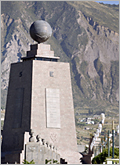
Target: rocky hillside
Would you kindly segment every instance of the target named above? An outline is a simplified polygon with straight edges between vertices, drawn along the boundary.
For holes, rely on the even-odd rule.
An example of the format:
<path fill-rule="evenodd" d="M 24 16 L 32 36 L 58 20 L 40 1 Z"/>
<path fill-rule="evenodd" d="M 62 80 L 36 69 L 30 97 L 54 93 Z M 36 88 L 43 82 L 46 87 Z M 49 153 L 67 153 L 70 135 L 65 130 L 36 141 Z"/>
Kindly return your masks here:
<path fill-rule="evenodd" d="M 13 62 L 19 62 L 21 56 L 25 56 L 30 44 L 33 44 L 33 41 L 30 37 L 29 32 L 29 28 L 32 23 L 36 20 L 40 19 L 45 20 L 50 24 L 53 30 L 53 34 L 51 38 L 47 41 L 51 46 L 55 53 L 55 55 L 60 57 L 61 61 L 69 62 L 71 66 L 71 73 L 73 89 L 73 93 L 75 109 L 78 110 L 82 107 L 93 107 L 93 112 L 95 113 L 100 110 L 105 112 L 106 106 L 111 105 L 118 107 L 119 95 L 119 53 L 119 6 L 113 5 L 107 5 L 99 4 L 95 2 L 91 2 L 69 1 L 71 2 L 43 1 L 1 1 L 1 27 L 2 55 L 1 59 L 2 67 L 1 85 L 2 95 L 2 107 L 5 107 L 6 93 L 7 93 L 10 65 Z M 99 103 L 99 107 L 97 109 L 95 108 Z"/>

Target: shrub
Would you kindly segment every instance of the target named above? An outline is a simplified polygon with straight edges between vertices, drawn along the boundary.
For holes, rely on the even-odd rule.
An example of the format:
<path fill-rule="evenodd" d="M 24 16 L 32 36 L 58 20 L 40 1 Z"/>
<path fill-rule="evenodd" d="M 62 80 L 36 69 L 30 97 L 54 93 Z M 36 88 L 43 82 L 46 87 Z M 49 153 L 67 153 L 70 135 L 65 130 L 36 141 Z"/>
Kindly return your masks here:
<path fill-rule="evenodd" d="M 58 164 L 60 163 L 58 161 L 53 159 L 53 163 L 52 162 L 51 158 L 50 160 L 45 159 L 45 164 Z"/>
<path fill-rule="evenodd" d="M 33 160 L 29 162 L 28 161 L 24 159 L 23 164 L 35 164 L 35 162 Z"/>
<path fill-rule="evenodd" d="M 108 156 L 108 149 L 104 149 L 102 153 L 101 153 L 95 157 L 93 158 L 92 163 L 93 164 L 103 164 L 104 161 L 105 163 L 105 161 Z M 115 158 L 119 158 L 119 149 L 118 148 L 114 148 L 114 156 Z M 112 156 L 112 148 L 110 148 L 110 156 Z"/>

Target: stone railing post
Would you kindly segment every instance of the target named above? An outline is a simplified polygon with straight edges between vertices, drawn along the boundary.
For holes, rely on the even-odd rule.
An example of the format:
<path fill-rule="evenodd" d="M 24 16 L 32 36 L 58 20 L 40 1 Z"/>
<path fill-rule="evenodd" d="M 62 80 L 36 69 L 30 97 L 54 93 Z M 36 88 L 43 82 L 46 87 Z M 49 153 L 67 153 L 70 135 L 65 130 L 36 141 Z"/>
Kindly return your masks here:
<path fill-rule="evenodd" d="M 51 161 L 52 164 L 53 162 L 53 148 L 52 144 L 49 145 L 50 149 L 49 154 Z"/>
<path fill-rule="evenodd" d="M 49 153 L 49 144 L 50 143 L 46 142 L 46 148 L 45 146 L 46 151 L 45 155 L 45 159 L 50 160 Z"/>

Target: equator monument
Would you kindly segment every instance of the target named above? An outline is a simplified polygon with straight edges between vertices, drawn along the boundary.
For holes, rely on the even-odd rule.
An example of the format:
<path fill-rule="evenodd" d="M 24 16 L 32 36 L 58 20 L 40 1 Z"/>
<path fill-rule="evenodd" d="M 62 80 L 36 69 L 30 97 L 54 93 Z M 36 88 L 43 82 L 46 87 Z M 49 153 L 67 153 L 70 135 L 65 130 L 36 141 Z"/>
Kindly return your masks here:
<path fill-rule="evenodd" d="M 76 129 L 75 126 L 74 112 L 71 81 L 70 70 L 69 63 L 59 62 L 59 57 L 54 57 L 54 51 L 50 51 L 50 45 L 41 43 L 46 41 L 52 34 L 52 30 L 50 26 L 46 21 L 38 20 L 33 23 L 30 28 L 30 34 L 33 39 L 39 43 L 30 45 L 30 51 L 27 51 L 27 56 L 21 58 L 22 62 L 16 63 L 12 63 L 10 72 L 9 83 L 6 108 L 5 119 L 3 131 L 2 146 L 2 163 L 22 163 L 24 159 L 31 161 L 32 158 L 37 164 L 45 164 L 45 159 L 49 159 L 53 158 L 62 164 L 62 160 L 69 164 L 80 164 L 80 155 L 77 151 Z M 52 154 L 52 157 L 49 156 Z"/>

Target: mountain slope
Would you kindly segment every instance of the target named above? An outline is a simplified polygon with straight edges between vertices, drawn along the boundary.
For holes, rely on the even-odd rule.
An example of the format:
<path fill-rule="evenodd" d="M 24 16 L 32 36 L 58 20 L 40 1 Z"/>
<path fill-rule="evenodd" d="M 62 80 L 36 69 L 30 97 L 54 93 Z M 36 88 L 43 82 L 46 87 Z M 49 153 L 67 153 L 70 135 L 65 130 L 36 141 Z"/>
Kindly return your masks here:
<path fill-rule="evenodd" d="M 118 108 L 118 100 L 119 102 L 118 94 L 119 84 L 118 86 L 119 62 L 119 37 L 118 33 L 119 21 L 119 6 L 112 7 L 94 2 L 82 2 L 78 1 L 74 2 L 62 2 L 64 1 L 59 2 L 53 1 L 49 2 L 45 1 L 24 1 L 20 2 L 6 1 L 2 1 L 1 5 L 1 15 L 2 53 L 2 59 L 1 57 L 2 65 L 1 87 L 2 89 L 2 106 L 5 107 L 5 100 L 7 91 L 9 75 L 10 65 L 12 62 L 16 62 L 20 61 L 20 57 L 26 55 L 26 51 L 29 50 L 29 45 L 33 43 L 33 41 L 30 37 L 29 32 L 29 27 L 35 20 L 40 19 L 46 20 L 51 26 L 53 30 L 53 36 L 47 41 L 51 46 L 54 51 L 56 56 L 59 56 L 61 61 L 69 62 L 71 66 L 71 73 L 73 89 L 73 93 L 75 109 L 77 110 L 81 107 L 93 107 L 93 113 L 97 113 L 98 110 L 106 111 L 106 107 L 112 104 Z M 98 109 L 94 108 L 99 103 Z"/>

